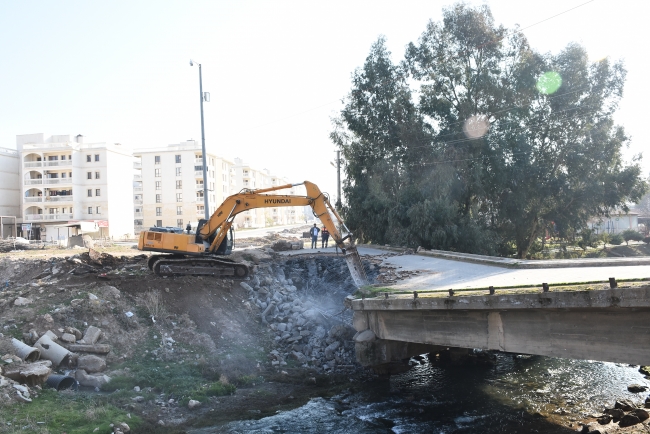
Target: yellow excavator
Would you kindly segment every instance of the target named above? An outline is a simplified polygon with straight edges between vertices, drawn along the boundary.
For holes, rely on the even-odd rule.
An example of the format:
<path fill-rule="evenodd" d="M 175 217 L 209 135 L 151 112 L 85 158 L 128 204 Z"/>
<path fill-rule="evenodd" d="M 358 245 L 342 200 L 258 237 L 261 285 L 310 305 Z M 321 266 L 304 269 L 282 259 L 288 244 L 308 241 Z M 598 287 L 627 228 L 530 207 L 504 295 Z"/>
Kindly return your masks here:
<path fill-rule="evenodd" d="M 233 246 L 233 221 L 236 215 L 247 210 L 266 207 L 311 206 L 315 215 L 328 230 L 336 245 L 343 252 L 355 285 L 359 287 L 367 284 L 366 276 L 351 233 L 330 203 L 329 198 L 314 184 L 308 181 L 297 184 L 288 184 L 270 188 L 253 190 L 245 189 L 239 193 L 229 196 L 212 215 L 208 220 L 200 219 L 195 235 L 182 233 L 182 229 L 162 228 L 152 228 L 139 234 L 138 250 L 162 253 L 153 255 L 149 258 L 148 266 L 156 275 L 163 276 L 196 275 L 235 279 L 245 279 L 250 272 L 245 264 L 223 257 L 231 254 Z M 293 187 L 304 184 L 306 191 L 306 196 L 272 194 L 273 192 Z M 344 237 L 333 220 L 332 215 L 347 233 Z"/>

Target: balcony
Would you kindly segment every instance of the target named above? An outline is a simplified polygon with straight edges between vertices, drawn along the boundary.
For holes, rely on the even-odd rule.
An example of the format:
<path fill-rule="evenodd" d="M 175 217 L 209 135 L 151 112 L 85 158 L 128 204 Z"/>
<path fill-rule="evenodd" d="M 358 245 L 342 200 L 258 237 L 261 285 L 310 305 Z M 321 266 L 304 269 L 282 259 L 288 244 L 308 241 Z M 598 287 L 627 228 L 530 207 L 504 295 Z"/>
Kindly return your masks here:
<path fill-rule="evenodd" d="M 33 196 L 35 197 L 26 197 L 24 198 L 24 202 L 43 202 L 43 197 L 37 196 Z"/>
<path fill-rule="evenodd" d="M 39 179 L 29 179 L 25 180 L 25 185 L 39 185 L 43 184 L 43 179 L 41 178 L 37 178 Z"/>
<path fill-rule="evenodd" d="M 43 216 L 45 221 L 46 220 L 68 220 L 73 218 L 73 214 L 66 214 L 60 213 L 58 214 L 44 214 L 40 215 Z"/>
<path fill-rule="evenodd" d="M 201 171 L 195 171 L 195 177 L 203 178 L 203 172 Z"/>
<path fill-rule="evenodd" d="M 141 205 L 143 204 L 143 200 L 141 199 L 135 199 L 134 202 L 134 204 Z"/>
<path fill-rule="evenodd" d="M 59 184 L 72 184 L 72 179 L 70 178 L 46 178 L 44 183 L 48 185 Z"/>
<path fill-rule="evenodd" d="M 45 161 L 44 164 L 45 167 L 54 167 L 71 166 L 72 164 L 71 160 L 64 160 L 60 161 Z"/>
<path fill-rule="evenodd" d="M 144 226 L 140 225 L 135 225 L 134 228 L 134 232 L 137 233 L 141 232 L 141 231 L 145 230 Z"/>
<path fill-rule="evenodd" d="M 134 191 L 137 192 L 142 192 L 143 190 L 143 188 L 141 187 L 134 187 Z"/>
<path fill-rule="evenodd" d="M 30 162 L 25 162 L 24 165 L 25 168 L 41 167 L 43 166 L 43 162 L 41 161 L 28 161 Z"/>
<path fill-rule="evenodd" d="M 73 200 L 73 196 L 71 195 L 62 195 L 58 196 L 47 196 L 45 199 L 46 202 L 72 202 Z"/>
<path fill-rule="evenodd" d="M 142 164 L 139 162 L 134 162 L 133 164 L 133 168 L 136 169 L 140 169 L 142 168 Z"/>
<path fill-rule="evenodd" d="M 143 217 L 143 213 L 141 212 L 134 212 L 134 216 L 135 218 L 142 217 Z"/>
<path fill-rule="evenodd" d="M 24 220 L 27 221 L 37 221 L 44 220 L 44 214 L 27 214 L 25 215 L 24 216 Z"/>
<path fill-rule="evenodd" d="M 141 180 L 142 178 L 142 176 L 140 175 L 134 175 L 134 180 Z"/>

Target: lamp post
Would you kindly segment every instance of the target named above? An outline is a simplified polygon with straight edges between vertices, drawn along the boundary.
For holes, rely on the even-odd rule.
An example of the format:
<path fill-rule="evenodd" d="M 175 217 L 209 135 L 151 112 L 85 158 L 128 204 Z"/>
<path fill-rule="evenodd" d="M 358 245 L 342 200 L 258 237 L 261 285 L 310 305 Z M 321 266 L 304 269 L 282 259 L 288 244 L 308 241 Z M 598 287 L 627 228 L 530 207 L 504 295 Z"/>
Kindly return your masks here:
<path fill-rule="evenodd" d="M 208 220 L 209 218 L 208 185 L 207 180 L 207 158 L 205 145 L 204 124 L 203 104 L 204 100 L 209 101 L 209 93 L 204 94 L 202 88 L 202 73 L 201 64 L 198 64 L 199 72 L 200 94 L 201 127 L 202 147 L 202 160 L 204 191 L 204 209 L 205 219 Z M 190 58 L 190 66 L 194 66 L 194 62 Z"/>

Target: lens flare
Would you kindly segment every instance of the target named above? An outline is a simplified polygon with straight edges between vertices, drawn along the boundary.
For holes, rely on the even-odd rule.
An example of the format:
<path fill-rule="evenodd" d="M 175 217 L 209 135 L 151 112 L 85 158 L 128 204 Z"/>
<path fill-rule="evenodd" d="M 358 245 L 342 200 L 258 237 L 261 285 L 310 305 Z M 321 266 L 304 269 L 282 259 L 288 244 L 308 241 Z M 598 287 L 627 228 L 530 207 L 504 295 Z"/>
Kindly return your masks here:
<path fill-rule="evenodd" d="M 476 115 L 472 116 L 465 121 L 463 127 L 463 131 L 467 138 L 472 139 L 476 139 L 481 137 L 485 135 L 489 129 L 489 125 L 485 115 Z"/>
<path fill-rule="evenodd" d="M 548 95 L 552 94 L 558 90 L 562 84 L 562 78 L 559 73 L 554 71 L 550 71 L 541 75 L 537 82 L 536 86 L 538 91 L 543 94 Z"/>

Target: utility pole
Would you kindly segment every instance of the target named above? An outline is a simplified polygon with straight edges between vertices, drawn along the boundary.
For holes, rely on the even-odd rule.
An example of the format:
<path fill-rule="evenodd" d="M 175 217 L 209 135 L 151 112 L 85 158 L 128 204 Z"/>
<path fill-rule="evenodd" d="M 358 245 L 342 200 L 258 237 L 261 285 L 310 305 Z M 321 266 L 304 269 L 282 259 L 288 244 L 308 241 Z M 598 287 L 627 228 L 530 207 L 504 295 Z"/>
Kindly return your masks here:
<path fill-rule="evenodd" d="M 340 171 L 341 165 L 340 150 L 337 150 L 337 200 L 335 206 L 338 212 L 339 211 L 340 211 L 342 205 L 341 194 L 341 180 Z"/>
<path fill-rule="evenodd" d="M 208 99 L 208 95 L 204 95 L 202 88 L 202 74 L 201 65 L 199 62 L 198 66 L 199 70 L 200 90 L 200 101 L 201 123 L 202 149 L 203 170 L 204 196 L 204 211 L 205 219 L 209 220 L 210 215 L 209 210 L 208 190 L 207 173 L 207 166 L 208 162 L 207 159 L 205 143 L 204 126 L 204 120 L 203 105 L 204 99 Z M 193 62 L 194 61 L 190 60 L 190 66 L 193 66 Z"/>

